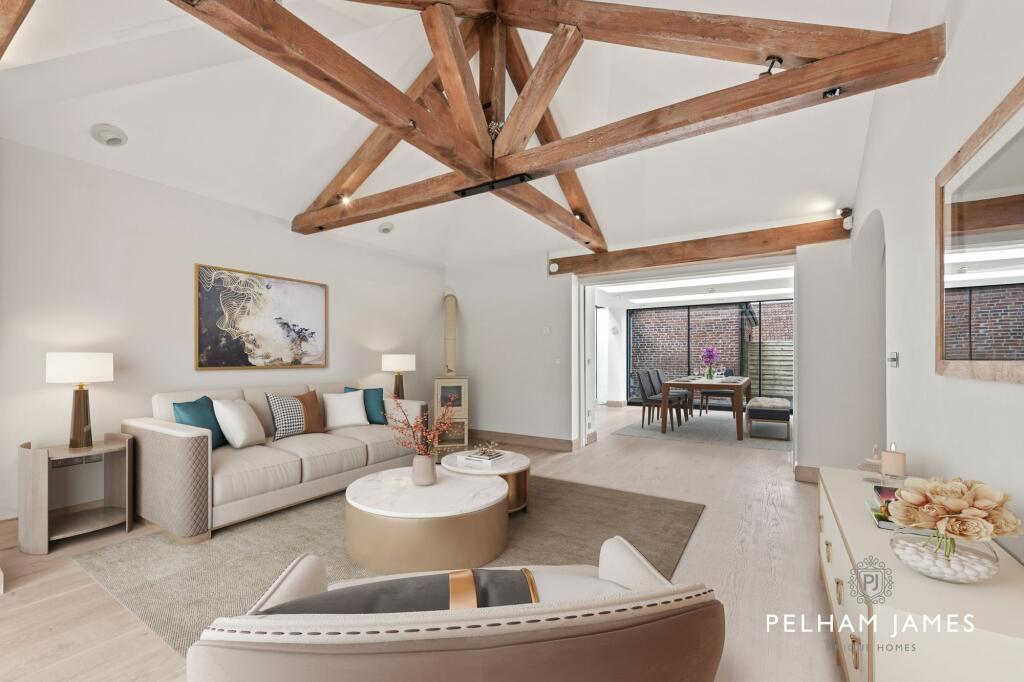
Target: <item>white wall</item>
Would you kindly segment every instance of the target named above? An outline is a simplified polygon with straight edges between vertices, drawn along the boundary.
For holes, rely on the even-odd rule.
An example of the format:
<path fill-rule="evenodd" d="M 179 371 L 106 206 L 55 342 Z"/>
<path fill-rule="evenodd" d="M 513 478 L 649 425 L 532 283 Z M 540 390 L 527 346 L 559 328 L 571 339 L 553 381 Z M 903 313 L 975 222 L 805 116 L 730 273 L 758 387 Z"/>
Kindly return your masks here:
<path fill-rule="evenodd" d="M 546 253 L 447 266 L 447 284 L 459 299 L 459 372 L 470 377 L 470 419 L 472 428 L 493 431 L 565 439 L 573 439 L 575 390 L 573 383 L 575 288 L 571 276 L 548 277 Z"/>
<path fill-rule="evenodd" d="M 609 313 L 607 308 L 598 308 L 596 312 L 595 325 L 595 334 L 596 354 L 595 358 L 596 384 L 596 399 L 599 405 L 608 402 L 609 339 L 611 326 Z"/>
<path fill-rule="evenodd" d="M 948 54 L 937 76 L 877 93 L 855 209 L 859 223 L 878 211 L 886 228 L 887 320 L 887 349 L 900 352 L 901 367 L 887 370 L 888 437 L 908 453 L 908 466 L 914 474 L 985 478 L 1024 499 L 1024 463 L 1020 425 L 1024 399 L 1024 386 L 937 377 L 934 371 L 935 292 L 934 179 L 939 170 L 1024 74 L 1024 43 L 1019 32 L 1024 23 L 1024 4 L 1018 0 L 957 1 L 895 0 L 890 30 L 909 31 L 945 21 L 948 26 Z"/>
<path fill-rule="evenodd" d="M 825 243 L 798 248 L 795 261 L 796 403 L 794 407 L 797 464 L 810 467 L 830 466 L 851 468 L 870 455 L 874 445 L 884 446 L 885 430 L 884 320 L 881 229 L 876 239 Z"/>
<path fill-rule="evenodd" d="M 115 353 L 115 382 L 90 386 L 93 432 L 117 431 L 122 418 L 149 414 L 149 397 L 154 392 L 178 389 L 349 380 L 390 387 L 390 376 L 379 373 L 380 352 L 416 352 L 419 370 L 406 376 L 407 396 L 429 399 L 431 378 L 440 368 L 440 305 L 444 286 L 442 269 L 325 240 L 294 235 L 281 220 L 150 182 L 0 140 L 0 377 L 0 509 L 9 514 L 16 506 L 16 447 L 25 440 L 42 445 L 67 441 L 72 387 L 44 384 L 44 353 L 51 350 L 101 350 Z M 194 371 L 193 264 L 200 262 L 318 281 L 329 284 L 330 347 L 328 369 L 201 372 Z M 64 492 L 65 505 L 85 501 L 99 495 L 88 487 Z"/>

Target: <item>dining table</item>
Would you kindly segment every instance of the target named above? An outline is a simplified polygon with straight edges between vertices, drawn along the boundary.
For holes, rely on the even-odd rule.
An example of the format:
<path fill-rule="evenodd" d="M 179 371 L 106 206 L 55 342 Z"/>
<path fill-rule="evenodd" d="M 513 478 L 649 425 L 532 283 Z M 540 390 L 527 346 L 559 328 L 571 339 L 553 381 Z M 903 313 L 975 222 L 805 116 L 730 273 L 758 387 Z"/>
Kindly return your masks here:
<path fill-rule="evenodd" d="M 670 389 L 685 389 L 690 391 L 691 401 L 696 390 L 733 391 L 731 399 L 736 423 L 736 430 L 737 440 L 743 441 L 743 397 L 751 399 L 751 379 L 747 377 L 734 376 L 710 379 L 700 376 L 690 376 L 663 382 L 661 394 L 661 432 L 666 433 L 667 427 L 670 393 Z"/>

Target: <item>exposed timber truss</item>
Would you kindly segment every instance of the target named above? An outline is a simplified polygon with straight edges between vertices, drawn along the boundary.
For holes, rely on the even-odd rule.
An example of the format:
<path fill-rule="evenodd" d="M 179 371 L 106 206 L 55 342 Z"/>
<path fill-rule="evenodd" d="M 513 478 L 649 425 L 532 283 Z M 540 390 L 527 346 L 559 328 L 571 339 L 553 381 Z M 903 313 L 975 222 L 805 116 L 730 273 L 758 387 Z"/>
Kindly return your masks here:
<path fill-rule="evenodd" d="M 378 127 L 304 212 L 294 217 L 293 231 L 312 234 L 488 191 L 598 254 L 607 252 L 606 242 L 575 170 L 584 166 L 694 136 L 825 103 L 933 74 L 945 57 L 945 27 L 941 25 L 908 34 L 661 9 L 579 0 L 359 0 L 355 1 L 419 11 L 434 58 L 403 93 L 273 0 L 168 0 L 199 19 L 375 122 Z M 780 68 L 748 82 L 657 109 L 567 137 L 561 135 L 549 110 L 559 86 L 585 39 Z M 450 168 L 446 174 L 368 196 L 358 196 L 360 186 L 402 139 Z M 536 64 L 531 64 L 516 29 L 544 31 L 551 35 Z M 554 174 L 571 209 L 566 209 L 527 183 Z M 520 95 L 506 113 L 505 73 Z M 479 79 L 474 79 L 469 60 L 479 53 Z M 533 134 L 542 144 L 526 149 Z M 825 229 L 822 240 L 838 233 Z"/>

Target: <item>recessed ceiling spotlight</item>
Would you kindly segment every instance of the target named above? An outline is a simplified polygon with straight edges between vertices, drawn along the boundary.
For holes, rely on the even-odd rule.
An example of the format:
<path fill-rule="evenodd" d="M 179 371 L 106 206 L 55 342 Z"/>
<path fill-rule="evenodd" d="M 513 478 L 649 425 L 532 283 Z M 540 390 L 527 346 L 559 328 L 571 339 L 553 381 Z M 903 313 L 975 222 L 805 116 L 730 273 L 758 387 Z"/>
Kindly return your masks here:
<path fill-rule="evenodd" d="M 90 131 L 91 136 L 99 143 L 108 147 L 119 147 L 124 146 L 127 142 L 127 134 L 120 128 L 111 124 L 103 123 L 93 125 Z"/>
<path fill-rule="evenodd" d="M 389 222 L 384 222 L 378 226 L 378 231 L 382 234 L 389 234 L 393 231 L 394 227 L 393 223 Z"/>

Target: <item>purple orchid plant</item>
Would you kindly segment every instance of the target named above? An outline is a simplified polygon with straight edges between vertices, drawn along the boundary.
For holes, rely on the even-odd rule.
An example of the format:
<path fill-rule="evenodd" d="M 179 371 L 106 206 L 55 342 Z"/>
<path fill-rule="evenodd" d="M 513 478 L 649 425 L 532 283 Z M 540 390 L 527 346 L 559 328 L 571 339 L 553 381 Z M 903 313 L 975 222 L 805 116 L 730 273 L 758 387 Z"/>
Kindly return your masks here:
<path fill-rule="evenodd" d="M 720 354 L 715 346 L 709 346 L 702 351 L 701 359 L 702 363 L 706 368 L 706 375 L 709 380 L 714 377 L 714 365 L 718 363 L 720 359 Z"/>

